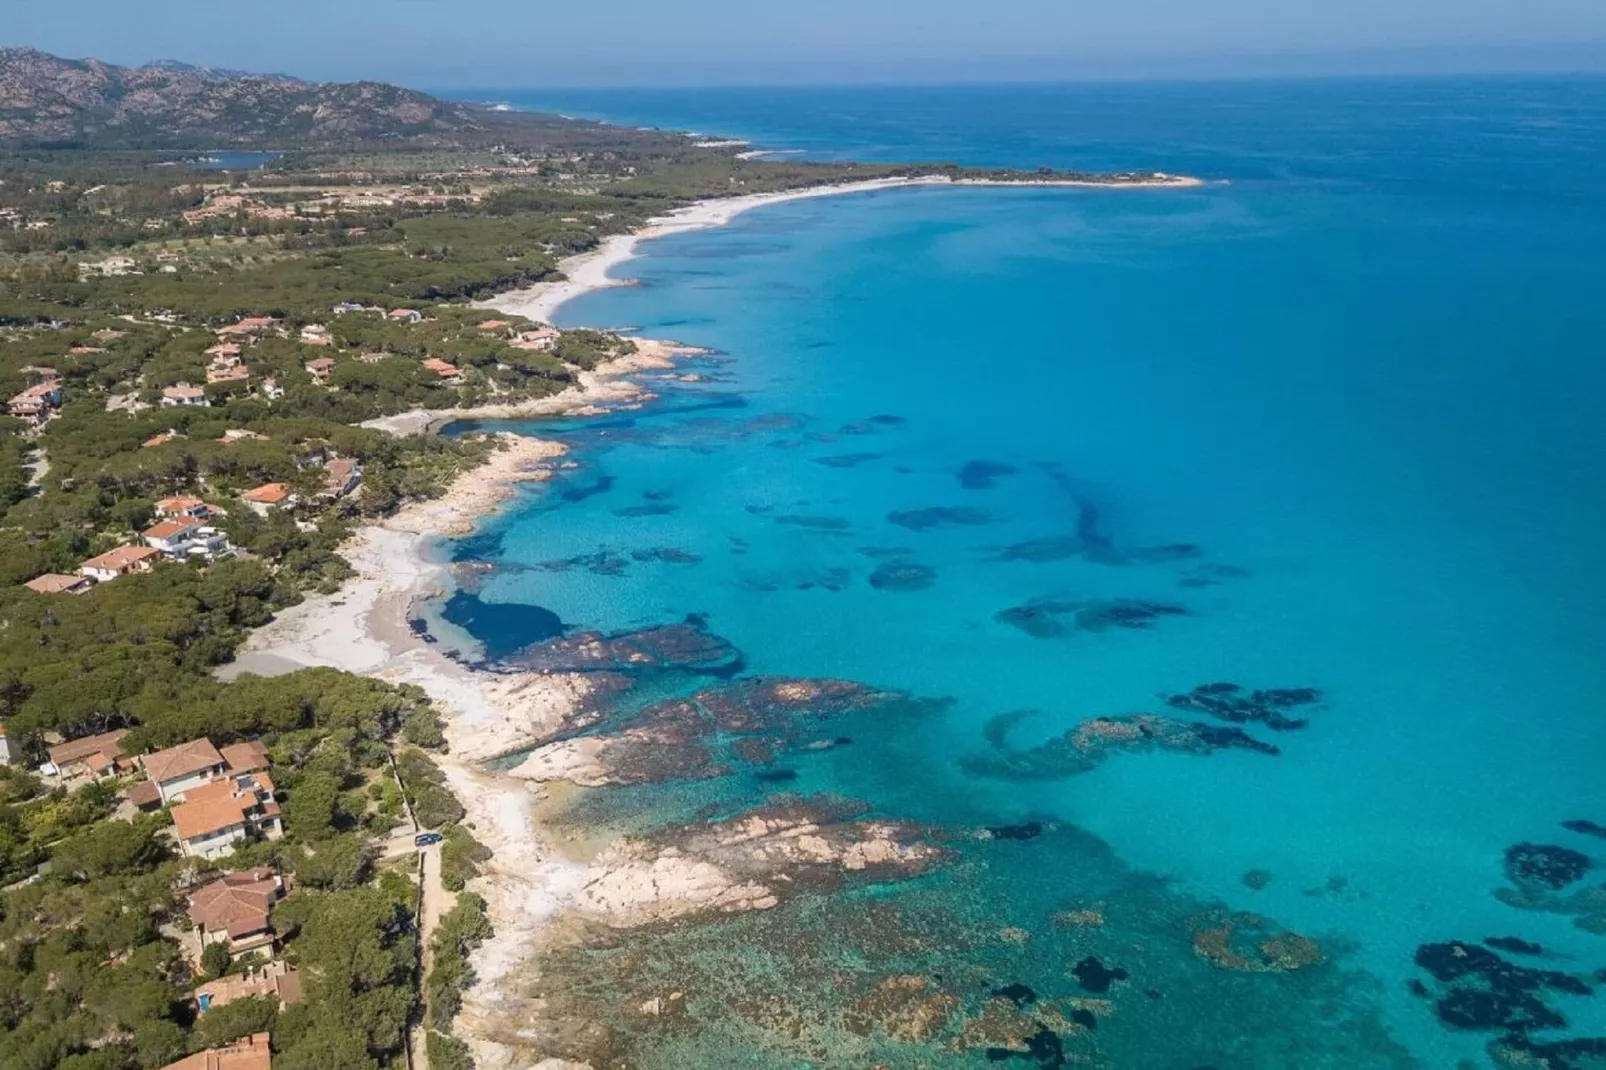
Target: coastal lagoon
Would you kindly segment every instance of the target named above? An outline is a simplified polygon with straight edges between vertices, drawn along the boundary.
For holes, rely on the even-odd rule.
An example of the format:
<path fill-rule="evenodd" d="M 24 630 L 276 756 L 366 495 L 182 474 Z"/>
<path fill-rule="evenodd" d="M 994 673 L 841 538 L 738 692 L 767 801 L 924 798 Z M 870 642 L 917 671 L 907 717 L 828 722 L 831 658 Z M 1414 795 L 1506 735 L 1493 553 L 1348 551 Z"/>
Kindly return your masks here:
<path fill-rule="evenodd" d="M 521 104 L 732 135 L 820 156 L 1179 171 L 1212 181 L 1187 190 L 899 189 L 768 205 L 718 228 L 647 242 L 618 275 L 637 282 L 563 305 L 559 325 L 628 328 L 709 350 L 645 381 L 659 397 L 644 408 L 561 422 L 493 425 L 562 440 L 576 464 L 450 549 L 472 580 L 443 606 L 442 644 L 499 664 L 551 664 L 565 635 L 682 625 L 705 646 L 675 667 L 619 665 L 633 684 L 588 733 L 614 733 L 644 706 L 696 692 L 717 726 L 636 785 L 583 790 L 558 818 L 574 829 L 649 836 L 769 805 L 828 805 L 832 815 L 906 822 L 944 858 L 889 880 L 818 880 L 773 909 L 623 935 L 553 955 L 625 1066 L 974 1065 L 1164 1067 L 1450 1067 L 1529 1049 L 1562 1066 L 1597 1067 L 1606 1027 L 1606 735 L 1605 694 L 1606 368 L 1606 82 L 1561 80 L 539 96 Z M 792 718 L 740 689 L 758 676 L 858 682 L 877 696 Z M 717 712 L 738 699 L 768 732 L 755 748 Z M 639 1013 L 673 987 L 675 1013 Z"/>

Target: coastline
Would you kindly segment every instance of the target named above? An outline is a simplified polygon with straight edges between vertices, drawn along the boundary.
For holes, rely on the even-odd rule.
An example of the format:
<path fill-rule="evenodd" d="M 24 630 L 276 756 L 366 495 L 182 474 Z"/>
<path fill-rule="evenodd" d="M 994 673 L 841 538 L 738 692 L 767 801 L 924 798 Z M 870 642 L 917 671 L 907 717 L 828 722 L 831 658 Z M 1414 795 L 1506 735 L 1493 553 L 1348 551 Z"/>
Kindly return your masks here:
<path fill-rule="evenodd" d="M 906 188 L 936 186 L 998 188 L 1002 187 L 1108 189 L 1198 188 L 1208 184 L 1195 177 L 1158 174 L 1154 179 L 1115 183 L 1068 180 L 1034 180 L 954 179 L 947 176 L 895 177 L 834 184 L 787 191 L 702 200 L 653 219 L 638 230 L 605 238 L 596 248 L 561 261 L 559 267 L 566 278 L 502 294 L 481 303 L 481 307 L 548 323 L 560 306 L 592 290 L 634 285 L 610 275 L 612 269 L 640 255 L 638 249 L 640 242 L 726 225 L 739 215 L 754 208 L 800 200 Z"/>
<path fill-rule="evenodd" d="M 437 761 L 467 813 L 465 824 L 494 854 L 470 887 L 485 898 L 494 934 L 473 955 L 476 983 L 465 993 L 458 1032 L 486 1068 L 516 1065 L 518 1043 L 508 1036 L 506 1022 L 525 1020 L 540 1008 L 524 992 L 525 968 L 559 916 L 575 910 L 595 918 L 647 911 L 664 918 L 747 894 L 760 910 L 768 901 L 714 869 L 676 859 L 604 858 L 589 863 L 570 856 L 538 819 L 554 788 L 484 766 L 491 759 L 537 746 L 574 721 L 594 687 L 584 675 L 488 672 L 457 663 L 413 633 L 407 618 L 414 602 L 444 589 L 447 566 L 428 557 L 435 539 L 465 534 L 516 496 L 520 484 L 547 479 L 566 451 L 558 442 L 500 431 L 501 448 L 483 465 L 460 476 L 440 499 L 410 503 L 393 516 L 358 530 L 342 550 L 356 574 L 334 595 L 314 595 L 253 632 L 222 676 L 280 674 L 325 666 L 424 689 L 444 720 L 449 753 Z M 919 186 L 1049 186 L 1144 188 L 1200 186 L 1197 178 L 1125 183 L 964 180 L 930 176 L 885 179 L 697 202 L 561 263 L 567 279 L 498 296 L 480 306 L 547 322 L 562 304 L 592 290 L 631 284 L 609 277 L 611 269 L 635 257 L 644 240 L 724 225 L 746 210 L 788 201 Z M 408 412 L 364 424 L 398 435 L 432 432 L 449 420 L 586 415 L 644 403 L 653 395 L 627 377 L 643 370 L 672 368 L 675 356 L 692 351 L 671 342 L 636 338 L 636 352 L 578 375 L 578 383 L 556 395 L 518 403 Z"/>

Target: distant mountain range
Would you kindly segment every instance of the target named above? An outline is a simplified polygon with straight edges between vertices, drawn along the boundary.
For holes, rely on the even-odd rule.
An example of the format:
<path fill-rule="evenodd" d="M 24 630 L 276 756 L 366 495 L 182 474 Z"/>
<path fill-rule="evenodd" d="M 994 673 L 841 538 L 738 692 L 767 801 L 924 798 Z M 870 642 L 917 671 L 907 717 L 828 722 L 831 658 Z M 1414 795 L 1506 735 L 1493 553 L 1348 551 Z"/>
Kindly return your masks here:
<path fill-rule="evenodd" d="M 29 48 L 0 48 L 0 142 L 11 146 L 200 149 L 237 146 L 290 148 L 385 140 L 445 146 L 484 141 L 488 115 L 480 109 L 382 83 L 312 83 L 281 75 L 252 74 L 163 61 L 132 69 L 92 60 L 69 60 Z"/>

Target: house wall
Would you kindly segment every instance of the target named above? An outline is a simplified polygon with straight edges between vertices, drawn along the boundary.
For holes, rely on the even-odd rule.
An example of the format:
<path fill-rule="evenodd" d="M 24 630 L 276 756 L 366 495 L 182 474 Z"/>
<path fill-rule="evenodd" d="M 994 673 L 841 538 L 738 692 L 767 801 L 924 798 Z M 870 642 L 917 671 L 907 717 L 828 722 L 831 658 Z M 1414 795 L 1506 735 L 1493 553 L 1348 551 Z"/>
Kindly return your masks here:
<path fill-rule="evenodd" d="M 247 836 L 247 830 L 245 824 L 238 824 L 220 832 L 204 837 L 198 837 L 183 841 L 181 845 L 184 853 L 189 856 L 211 859 L 230 853 L 233 849 L 233 845 Z"/>
<path fill-rule="evenodd" d="M 164 803 L 169 803 L 181 800 L 184 793 L 216 778 L 221 773 L 223 766 L 217 765 L 186 776 L 157 783 L 158 790 Z"/>

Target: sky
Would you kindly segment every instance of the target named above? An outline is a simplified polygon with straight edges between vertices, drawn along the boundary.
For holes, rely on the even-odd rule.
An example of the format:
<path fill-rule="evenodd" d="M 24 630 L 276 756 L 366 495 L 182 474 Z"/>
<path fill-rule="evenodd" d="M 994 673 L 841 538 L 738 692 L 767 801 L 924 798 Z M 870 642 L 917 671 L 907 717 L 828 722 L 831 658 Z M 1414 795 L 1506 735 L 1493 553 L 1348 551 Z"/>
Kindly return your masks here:
<path fill-rule="evenodd" d="M 1582 70 L 1606 71 L 1606 0 L 792 0 L 276 0 L 272 3 L 206 0 L 6 0 L 0 44 L 33 46 L 62 55 L 131 64 L 164 59 L 329 80 L 379 79 L 427 89 L 514 87 L 1061 80 L 1120 78 Z"/>

